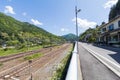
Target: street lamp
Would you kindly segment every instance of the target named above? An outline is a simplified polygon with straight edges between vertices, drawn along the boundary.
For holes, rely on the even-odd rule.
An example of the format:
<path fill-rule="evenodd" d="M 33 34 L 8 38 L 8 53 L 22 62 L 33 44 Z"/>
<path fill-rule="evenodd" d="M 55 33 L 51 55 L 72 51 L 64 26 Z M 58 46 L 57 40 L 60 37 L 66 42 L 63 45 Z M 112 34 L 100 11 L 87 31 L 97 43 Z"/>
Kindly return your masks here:
<path fill-rule="evenodd" d="M 77 41 L 76 39 L 77 45 L 77 54 L 78 52 L 78 28 L 77 15 L 79 11 L 80 13 L 81 9 L 77 9 L 77 6 L 75 6 L 75 10 L 76 20 L 76 31 Z"/>

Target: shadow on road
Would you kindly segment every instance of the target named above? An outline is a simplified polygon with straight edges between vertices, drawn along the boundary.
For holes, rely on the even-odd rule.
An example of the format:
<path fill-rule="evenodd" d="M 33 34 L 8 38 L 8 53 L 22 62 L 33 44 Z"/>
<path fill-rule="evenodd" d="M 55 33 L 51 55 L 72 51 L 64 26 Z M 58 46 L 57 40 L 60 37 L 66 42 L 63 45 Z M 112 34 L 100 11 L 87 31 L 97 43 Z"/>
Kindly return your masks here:
<path fill-rule="evenodd" d="M 105 46 L 107 45 L 103 46 L 93 45 L 107 50 L 116 52 L 116 54 L 109 54 L 110 56 L 120 64 L 120 48 L 116 48 L 111 46 Z"/>

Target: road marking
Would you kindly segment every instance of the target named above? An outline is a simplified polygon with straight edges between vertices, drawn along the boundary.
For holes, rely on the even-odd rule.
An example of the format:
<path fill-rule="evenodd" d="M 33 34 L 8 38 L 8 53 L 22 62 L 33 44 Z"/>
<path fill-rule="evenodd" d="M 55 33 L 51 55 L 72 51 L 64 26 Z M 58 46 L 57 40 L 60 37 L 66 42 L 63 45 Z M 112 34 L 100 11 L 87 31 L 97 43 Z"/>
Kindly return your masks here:
<path fill-rule="evenodd" d="M 101 61 L 104 65 L 107 66 L 109 69 L 112 70 L 114 73 L 120 77 L 120 66 L 112 61 L 111 61 L 108 59 L 100 55 L 100 54 L 88 48 L 87 48 L 81 44 L 83 46 L 83 48 L 90 52 L 93 56 L 96 57 L 99 61 Z M 117 67 L 118 69 L 116 69 L 114 67 Z M 110 65 L 111 63 L 113 66 Z M 109 65 L 108 63 L 110 63 Z M 107 62 L 109 62 L 107 63 Z M 113 67 L 114 66 L 114 67 Z"/>

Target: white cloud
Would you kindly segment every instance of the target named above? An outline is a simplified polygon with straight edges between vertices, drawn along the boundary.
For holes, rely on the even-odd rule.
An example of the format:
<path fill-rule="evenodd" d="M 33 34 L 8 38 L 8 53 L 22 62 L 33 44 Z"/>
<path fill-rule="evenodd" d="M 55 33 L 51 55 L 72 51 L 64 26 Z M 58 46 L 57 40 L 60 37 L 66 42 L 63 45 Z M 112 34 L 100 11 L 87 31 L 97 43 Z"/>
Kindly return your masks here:
<path fill-rule="evenodd" d="M 6 13 L 15 14 L 16 14 L 14 11 L 12 6 L 5 6 L 4 12 Z"/>
<path fill-rule="evenodd" d="M 31 19 L 31 21 L 32 21 L 34 25 L 42 25 L 44 24 L 38 21 L 39 20 Z"/>
<path fill-rule="evenodd" d="M 106 8 L 110 8 L 118 2 L 118 0 L 108 0 L 104 5 L 105 10 Z"/>
<path fill-rule="evenodd" d="M 25 16 L 28 14 L 25 12 L 23 12 L 22 15 Z"/>
<path fill-rule="evenodd" d="M 98 24 L 95 22 L 89 21 L 86 19 L 77 18 L 78 24 L 79 27 L 83 29 L 93 28 Z M 71 20 L 74 22 L 77 20 L 75 18 Z"/>
<path fill-rule="evenodd" d="M 70 31 L 66 28 L 61 28 L 62 33 L 63 32 L 65 32 Z"/>

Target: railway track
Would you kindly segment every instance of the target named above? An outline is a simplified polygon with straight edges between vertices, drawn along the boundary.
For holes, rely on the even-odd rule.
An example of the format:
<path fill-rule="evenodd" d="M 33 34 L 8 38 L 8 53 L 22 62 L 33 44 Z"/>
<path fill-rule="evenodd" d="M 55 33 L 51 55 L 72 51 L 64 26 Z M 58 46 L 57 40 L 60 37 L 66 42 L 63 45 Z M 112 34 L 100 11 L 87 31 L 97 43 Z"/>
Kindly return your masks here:
<path fill-rule="evenodd" d="M 30 51 L 26 52 L 24 52 L 17 54 L 6 56 L 4 56 L 0 57 L 0 62 L 5 62 L 15 59 L 25 56 L 35 54 L 33 53 L 44 52 L 50 51 L 50 48 L 42 48 L 44 49 Z"/>
<path fill-rule="evenodd" d="M 29 73 L 29 68 L 32 67 L 32 71 L 30 72 L 35 72 L 37 70 L 41 67 L 45 65 L 45 64 L 49 62 L 49 60 L 53 59 L 54 58 L 61 53 L 67 49 L 69 45 L 67 45 L 69 44 L 65 45 L 58 49 L 50 51 L 46 51 L 46 54 L 42 57 L 39 59 L 33 60 L 31 64 L 28 63 L 28 61 L 25 62 L 11 68 L 3 71 L 1 72 L 0 73 L 0 79 L 4 79 L 3 80 L 6 78 L 11 79 L 9 78 L 13 78 L 13 76 L 16 77 L 20 77 L 20 75 L 25 74 L 24 78 L 25 76 L 26 78 L 31 75 Z M 19 80 L 23 80 L 25 79 L 21 79 Z"/>

